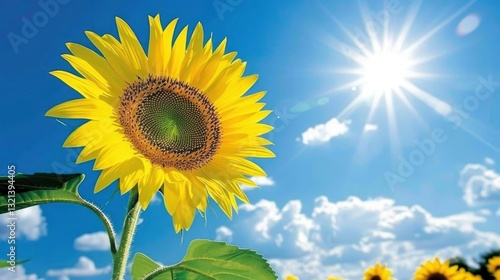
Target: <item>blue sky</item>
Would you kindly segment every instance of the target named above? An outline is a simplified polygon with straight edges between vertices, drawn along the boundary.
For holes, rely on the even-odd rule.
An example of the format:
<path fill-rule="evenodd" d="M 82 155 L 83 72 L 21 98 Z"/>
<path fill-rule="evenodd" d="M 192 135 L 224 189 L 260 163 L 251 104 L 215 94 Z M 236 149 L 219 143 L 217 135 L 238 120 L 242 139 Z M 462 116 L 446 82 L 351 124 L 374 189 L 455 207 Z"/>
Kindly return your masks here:
<path fill-rule="evenodd" d="M 494 0 L 466 1 L 389 1 L 385 7 L 382 1 L 304 1 L 223 0 L 217 1 L 116 1 L 24 0 L 1 4 L 0 78 L 3 102 L 2 111 L 1 166 L 16 165 L 16 170 L 23 173 L 44 172 L 85 173 L 87 177 L 80 188 L 82 196 L 102 207 L 112 194 L 112 187 L 94 196 L 93 187 L 98 175 L 89 163 L 74 165 L 79 149 L 63 149 L 61 145 L 69 134 L 80 122 L 67 122 L 67 127 L 44 115 L 49 108 L 64 101 L 77 98 L 78 94 L 47 73 L 59 69 L 73 71 L 60 55 L 68 52 L 64 43 L 73 42 L 91 46 L 83 31 L 117 34 L 114 17 L 118 16 L 128 21 L 145 47 L 149 36 L 147 16 L 161 14 L 164 23 L 179 17 L 179 25 L 192 27 L 199 21 L 216 42 L 228 37 L 228 50 L 238 51 L 238 57 L 248 62 L 246 74 L 259 73 L 259 80 L 251 91 L 267 90 L 266 107 L 275 111 L 264 121 L 277 127 L 268 137 L 274 142 L 275 159 L 257 161 L 268 173 L 268 178 L 253 178 L 262 188 L 247 192 L 252 204 L 244 206 L 231 222 L 212 202 L 214 210 L 208 210 L 208 224 L 199 215 L 181 243 L 181 236 L 174 233 L 170 217 L 161 203 L 153 203 L 142 216 L 133 248 L 166 265 L 180 261 L 191 239 L 203 238 L 224 240 L 236 245 L 256 249 L 269 259 L 280 277 L 292 272 L 304 279 L 324 279 L 327 274 L 357 280 L 363 269 L 379 260 L 388 264 L 400 279 L 408 279 L 420 262 L 432 256 L 449 257 L 460 254 L 472 259 L 488 249 L 500 247 L 500 145 L 498 141 L 500 134 L 500 64 L 499 55 L 500 3 Z M 17 279 L 109 279 L 110 255 L 102 238 L 103 227 L 95 215 L 75 205 L 56 204 L 30 208 L 19 215 L 18 257 L 32 259 L 18 270 Z M 410 27 L 401 49 L 405 50 L 421 42 L 411 53 L 414 64 L 412 71 L 425 74 L 405 79 L 427 94 L 417 94 L 405 87 L 388 105 L 386 94 L 367 119 L 376 98 L 365 91 L 366 84 L 348 84 L 360 77 L 342 70 L 361 67 L 353 59 L 360 50 L 342 27 L 372 49 L 365 23 L 380 40 L 384 33 L 380 18 L 387 18 L 387 34 L 395 41 L 405 26 Z M 127 198 L 117 196 L 104 208 L 119 232 Z M 49 1 L 58 7 L 48 15 L 42 6 Z M 23 30 L 25 24 L 38 22 L 37 30 Z M 360 100 L 352 110 L 342 113 L 355 100 Z M 1 229 L 0 239 L 5 241 L 5 232 Z M 410 25 L 407 20 L 412 14 L 415 18 Z M 372 16 L 363 18 L 362 9 Z M 0 272 L 2 279 L 11 275 Z"/>

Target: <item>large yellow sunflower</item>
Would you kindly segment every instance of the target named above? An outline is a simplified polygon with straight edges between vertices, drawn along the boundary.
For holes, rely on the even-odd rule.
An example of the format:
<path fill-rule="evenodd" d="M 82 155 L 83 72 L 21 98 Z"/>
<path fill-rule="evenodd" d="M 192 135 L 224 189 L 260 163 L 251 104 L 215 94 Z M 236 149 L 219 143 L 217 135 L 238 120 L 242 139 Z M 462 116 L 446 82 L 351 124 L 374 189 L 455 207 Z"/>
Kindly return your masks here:
<path fill-rule="evenodd" d="M 415 273 L 414 278 L 416 280 L 463 280 L 463 273 L 458 271 L 458 266 L 450 266 L 448 261 L 441 263 L 439 259 L 435 258 L 433 261 L 427 261 L 419 267 Z"/>
<path fill-rule="evenodd" d="M 265 104 L 257 102 L 266 94 L 262 92 L 245 95 L 258 79 L 257 75 L 243 76 L 246 63 L 236 58 L 236 52 L 225 53 L 226 38 L 214 49 L 211 37 L 204 44 L 202 24 L 197 24 L 188 42 L 188 27 L 184 27 L 175 40 L 173 34 L 178 19 L 173 21 L 163 30 L 159 15 L 149 18 L 150 32 L 149 46 L 146 54 L 133 31 L 122 19 L 116 17 L 119 39 L 108 34 L 101 36 L 89 31 L 85 34 L 100 52 L 99 54 L 84 46 L 72 43 L 66 44 L 72 54 L 62 55 L 81 76 L 62 71 L 50 72 L 55 76 L 80 93 L 84 98 L 69 101 L 56 106 L 47 112 L 46 116 L 89 120 L 73 132 L 64 143 L 63 147 L 84 147 L 77 160 L 78 164 L 95 158 L 94 169 L 102 171 L 95 185 L 95 192 L 99 192 L 117 179 L 122 194 L 128 192 L 137 185 L 140 205 L 145 210 L 157 191 L 162 193 L 167 211 L 172 215 L 176 233 L 191 226 L 196 209 L 205 212 L 209 195 L 231 219 L 233 207 L 237 211 L 236 197 L 248 204 L 248 199 L 238 184 L 256 186 L 247 176 L 266 176 L 265 172 L 247 157 L 275 157 L 265 146 L 272 143 L 260 136 L 272 130 L 271 126 L 260 123 L 270 112 L 261 110 Z"/>
<path fill-rule="evenodd" d="M 491 257 L 488 261 L 487 268 L 490 273 L 493 274 L 497 271 L 500 271 L 500 256 L 493 256 L 495 257 Z"/>
<path fill-rule="evenodd" d="M 392 273 L 392 271 L 385 266 L 387 265 L 381 265 L 380 263 L 376 263 L 375 266 L 373 266 L 365 270 L 363 280 L 394 280 L 394 278 L 390 277 Z"/>

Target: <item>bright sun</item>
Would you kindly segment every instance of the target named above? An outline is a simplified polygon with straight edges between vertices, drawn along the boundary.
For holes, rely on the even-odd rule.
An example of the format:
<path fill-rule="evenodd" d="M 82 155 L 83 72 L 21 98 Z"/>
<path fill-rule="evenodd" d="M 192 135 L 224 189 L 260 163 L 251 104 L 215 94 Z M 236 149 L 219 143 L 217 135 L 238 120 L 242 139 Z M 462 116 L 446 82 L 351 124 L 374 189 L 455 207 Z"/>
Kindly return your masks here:
<path fill-rule="evenodd" d="M 360 84 L 363 86 L 363 94 L 367 96 L 385 94 L 389 94 L 398 89 L 404 84 L 405 80 L 409 75 L 409 68 L 410 64 L 408 59 L 403 55 L 401 53 L 389 51 L 381 51 L 378 53 L 365 58 L 361 64 L 362 72 L 362 80 Z"/>
<path fill-rule="evenodd" d="M 398 34 L 390 32 L 389 15 L 381 18 L 374 19 L 366 2 L 360 2 L 361 15 L 365 26 L 365 30 L 356 29 L 354 33 L 349 30 L 338 20 L 332 16 L 333 20 L 348 38 L 350 42 L 344 43 L 334 37 L 330 43 L 334 50 L 353 61 L 354 65 L 347 68 L 336 68 L 335 72 L 349 75 L 354 78 L 332 90 L 342 92 L 352 88 L 355 98 L 336 115 L 336 119 L 348 119 L 357 108 L 368 105 L 369 109 L 366 119 L 366 124 L 372 123 L 379 108 L 385 108 L 392 147 L 398 147 L 398 132 L 397 123 L 401 118 L 395 115 L 399 113 L 408 113 L 420 123 L 424 123 L 417 108 L 413 102 L 418 101 L 423 103 L 440 115 L 447 116 L 454 110 L 449 104 L 439 98 L 440 92 L 428 92 L 419 86 L 426 85 L 423 80 L 434 77 L 432 73 L 422 71 L 422 63 L 429 61 L 435 56 L 416 55 L 419 48 L 442 29 L 469 8 L 476 1 L 472 0 L 433 28 L 412 42 L 408 42 L 409 32 L 414 22 L 422 1 L 414 1 L 408 9 L 407 17 L 398 25 L 400 29 Z M 403 106 L 405 110 L 396 110 L 397 106 Z"/>

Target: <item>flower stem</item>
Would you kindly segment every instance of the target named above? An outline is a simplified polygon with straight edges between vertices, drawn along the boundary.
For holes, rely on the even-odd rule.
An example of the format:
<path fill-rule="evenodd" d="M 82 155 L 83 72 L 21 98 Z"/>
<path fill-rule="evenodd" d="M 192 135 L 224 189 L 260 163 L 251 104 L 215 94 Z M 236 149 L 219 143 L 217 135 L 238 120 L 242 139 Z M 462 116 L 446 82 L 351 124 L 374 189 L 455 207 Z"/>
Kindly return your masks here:
<path fill-rule="evenodd" d="M 113 257 L 117 252 L 115 237 L 115 233 L 112 225 L 109 219 L 108 218 L 98 207 L 91 203 L 85 200 L 80 204 L 88 208 L 98 215 L 98 216 L 104 224 L 107 232 L 110 244 L 110 250 Z"/>
<path fill-rule="evenodd" d="M 130 196 L 128 204 L 127 211 L 125 218 L 120 242 L 118 251 L 116 255 L 114 255 L 113 274 L 112 279 L 117 280 L 122 280 L 124 277 L 131 246 L 141 208 L 138 202 L 138 196 L 137 189 L 135 188 L 130 192 Z"/>

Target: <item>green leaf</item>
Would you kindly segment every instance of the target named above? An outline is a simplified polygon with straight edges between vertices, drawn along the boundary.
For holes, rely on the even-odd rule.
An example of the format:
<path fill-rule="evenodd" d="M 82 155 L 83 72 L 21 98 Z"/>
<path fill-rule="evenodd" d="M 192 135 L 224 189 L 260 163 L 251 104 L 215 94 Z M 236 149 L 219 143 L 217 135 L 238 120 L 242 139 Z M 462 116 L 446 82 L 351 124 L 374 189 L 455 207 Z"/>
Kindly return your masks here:
<path fill-rule="evenodd" d="M 159 268 L 161 268 L 161 266 L 145 255 L 141 253 L 136 253 L 134 257 L 134 258 L 131 269 L 131 274 L 133 279 L 143 279 L 146 275 Z"/>
<path fill-rule="evenodd" d="M 161 279 L 170 280 L 200 280 L 204 279 L 223 280 L 250 280 L 257 279 L 261 280 L 274 279 L 278 278 L 265 259 L 254 251 L 246 249 L 241 249 L 235 246 L 231 246 L 224 242 L 219 242 L 207 240 L 195 240 L 190 243 L 187 253 L 181 262 L 172 266 L 162 267 L 145 256 L 141 254 L 136 255 L 132 268 L 132 276 L 134 280 L 157 280 Z M 136 265 L 136 261 L 140 262 Z"/>
<path fill-rule="evenodd" d="M 44 173 L 37 173 L 30 175 L 22 174 L 18 174 L 14 177 L 4 176 L 0 176 L 0 214 L 6 213 L 13 210 L 20 210 L 24 208 L 36 205 L 53 202 L 70 202 L 82 204 L 83 200 L 78 193 L 78 187 L 84 178 L 84 174 L 66 174 Z"/>
<path fill-rule="evenodd" d="M 9 260 L 1 260 L 0 263 L 0 269 L 2 268 L 6 268 L 11 267 L 10 262 Z M 19 265 L 28 261 L 30 260 L 28 259 L 24 260 L 17 260 L 15 261 L 15 265 Z"/>

